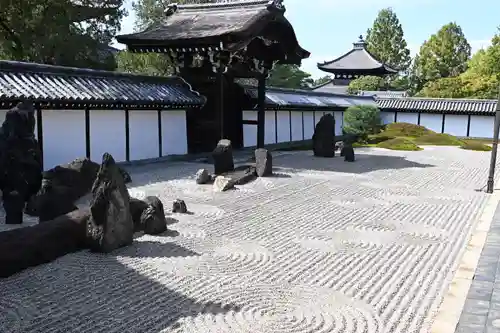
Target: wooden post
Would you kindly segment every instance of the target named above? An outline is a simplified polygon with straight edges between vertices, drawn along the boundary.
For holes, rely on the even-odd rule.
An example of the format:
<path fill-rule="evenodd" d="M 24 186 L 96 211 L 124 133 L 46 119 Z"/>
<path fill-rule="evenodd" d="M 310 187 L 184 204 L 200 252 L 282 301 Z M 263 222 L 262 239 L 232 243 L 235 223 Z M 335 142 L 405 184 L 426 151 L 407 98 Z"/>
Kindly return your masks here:
<path fill-rule="evenodd" d="M 219 118 L 220 134 L 220 140 L 224 139 L 225 134 L 224 129 L 224 75 L 223 70 L 224 70 L 222 66 L 220 66 L 217 70 L 218 93 L 217 100 L 217 106 Z"/>
<path fill-rule="evenodd" d="M 265 97 L 266 91 L 266 76 L 264 75 L 259 77 L 258 84 L 258 106 L 257 123 L 258 121 L 257 130 L 257 148 L 263 148 L 265 140 L 265 111 L 266 95 Z"/>
<path fill-rule="evenodd" d="M 500 87 L 499 89 L 499 95 L 495 114 L 494 129 L 493 140 L 493 144 L 491 154 L 489 173 L 487 184 L 487 193 L 493 194 L 494 188 L 494 179 L 495 171 L 497 156 L 499 136 L 500 124 Z"/>
<path fill-rule="evenodd" d="M 36 110 L 36 114 L 37 134 L 37 139 L 41 153 L 41 158 L 42 170 L 44 165 L 43 137 L 43 119 L 42 110 L 41 106 L 37 106 Z"/>
<path fill-rule="evenodd" d="M 91 147 L 90 128 L 90 110 L 88 106 L 85 109 L 85 132 L 86 152 L 86 156 L 89 160 L 91 157 Z"/>

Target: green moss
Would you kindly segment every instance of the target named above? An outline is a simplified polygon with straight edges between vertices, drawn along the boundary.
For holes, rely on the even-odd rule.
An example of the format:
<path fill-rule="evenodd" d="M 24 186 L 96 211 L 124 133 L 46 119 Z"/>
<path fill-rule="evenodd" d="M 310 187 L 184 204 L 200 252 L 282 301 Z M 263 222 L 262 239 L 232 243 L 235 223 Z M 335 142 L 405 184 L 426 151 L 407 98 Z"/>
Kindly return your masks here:
<path fill-rule="evenodd" d="M 470 141 L 466 142 L 464 142 L 461 146 L 462 149 L 478 151 L 491 151 L 492 149 L 492 147 L 484 144 L 480 142 Z"/>
<path fill-rule="evenodd" d="M 418 151 L 423 149 L 418 146 L 412 141 L 406 138 L 395 138 L 379 143 L 377 147 L 389 149 L 393 150 L 412 151 Z"/>
<path fill-rule="evenodd" d="M 394 136 L 390 136 L 383 134 L 385 133 L 379 133 L 381 134 L 370 135 L 368 136 L 367 143 L 370 144 L 377 144 L 395 138 Z"/>
<path fill-rule="evenodd" d="M 434 133 L 429 133 L 413 139 L 416 144 L 427 145 L 433 145 L 454 146 L 459 146 L 463 144 L 463 141 L 453 136 L 448 134 Z"/>
<path fill-rule="evenodd" d="M 384 131 L 380 134 L 383 136 L 396 137 L 413 137 L 415 138 L 423 136 L 423 135 L 435 133 L 431 130 L 419 125 L 407 123 L 391 123 L 386 126 Z"/>

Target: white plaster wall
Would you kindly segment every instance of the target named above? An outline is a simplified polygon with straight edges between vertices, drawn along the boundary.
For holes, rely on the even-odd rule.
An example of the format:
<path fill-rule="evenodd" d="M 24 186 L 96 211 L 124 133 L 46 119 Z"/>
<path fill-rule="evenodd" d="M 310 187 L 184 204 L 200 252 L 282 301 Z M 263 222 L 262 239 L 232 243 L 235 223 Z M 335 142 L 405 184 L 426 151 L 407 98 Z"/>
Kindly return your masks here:
<path fill-rule="evenodd" d="M 493 138 L 494 116 L 479 116 L 473 115 L 471 118 L 469 137 L 486 138 Z"/>
<path fill-rule="evenodd" d="M 446 115 L 445 116 L 445 121 L 444 132 L 451 135 L 464 137 L 467 136 L 467 132 L 468 116 L 466 115 L 452 115 L 448 114 Z"/>
<path fill-rule="evenodd" d="M 421 113 L 420 124 L 420 125 L 438 133 L 441 133 L 442 127 L 442 114 L 431 114 Z"/>
<path fill-rule="evenodd" d="M 68 163 L 77 158 L 82 158 L 86 156 L 85 121 L 85 114 L 83 110 L 73 110 L 69 111 L 63 110 L 43 110 L 43 141 L 44 167 L 46 170 L 60 164 Z"/>
<path fill-rule="evenodd" d="M 316 125 L 324 114 L 324 112 L 322 111 L 314 111 L 315 123 L 314 125 Z"/>
<path fill-rule="evenodd" d="M 277 119 L 278 139 L 278 143 L 287 142 L 291 141 L 290 140 L 290 120 L 289 111 L 277 111 Z"/>
<path fill-rule="evenodd" d="M 134 111 L 129 111 L 129 130 L 130 160 L 132 161 L 159 157 L 159 146 L 158 123 L 157 111 L 141 110 Z"/>
<path fill-rule="evenodd" d="M 125 121 L 125 111 L 119 110 L 90 110 L 90 144 L 91 160 L 100 163 L 102 160 L 102 155 L 107 152 L 112 155 L 117 162 L 121 162 L 126 160 L 126 155 L 125 140 L 126 136 Z M 45 127 L 44 129 L 44 138 L 46 134 Z"/>
<path fill-rule="evenodd" d="M 276 111 L 266 111 L 265 116 L 265 144 L 275 144 L 276 142 L 276 114 L 275 116 Z"/>
<path fill-rule="evenodd" d="M 307 140 L 312 139 L 312 138 L 314 131 L 315 126 L 314 119 L 314 113 L 309 111 L 305 112 L 304 113 L 304 139 Z"/>
<path fill-rule="evenodd" d="M 382 124 L 386 124 L 393 123 L 395 119 L 395 113 L 393 112 L 388 112 L 382 111 L 380 113 Z"/>
<path fill-rule="evenodd" d="M 162 156 L 188 154 L 187 132 L 186 111 L 184 110 L 166 110 L 161 112 L 162 140 Z"/>
<path fill-rule="evenodd" d="M 303 139 L 303 135 L 302 116 L 302 112 L 298 111 L 292 111 L 291 114 L 292 137 L 292 141 L 302 141 Z"/>
<path fill-rule="evenodd" d="M 335 133 L 336 135 L 340 135 L 342 134 L 343 120 L 343 112 L 341 111 L 336 111 L 334 112 L 335 122 Z"/>
<path fill-rule="evenodd" d="M 245 147 L 249 147 L 256 146 L 257 144 L 257 126 L 255 125 L 244 124 L 243 127 L 243 146 Z M 255 111 L 243 111 L 243 119 L 246 120 L 252 120 L 256 121 L 257 119 L 257 112 Z"/>
<path fill-rule="evenodd" d="M 398 112 L 397 117 L 397 122 L 400 123 L 404 123 L 417 124 L 418 122 L 418 113 L 408 113 Z"/>

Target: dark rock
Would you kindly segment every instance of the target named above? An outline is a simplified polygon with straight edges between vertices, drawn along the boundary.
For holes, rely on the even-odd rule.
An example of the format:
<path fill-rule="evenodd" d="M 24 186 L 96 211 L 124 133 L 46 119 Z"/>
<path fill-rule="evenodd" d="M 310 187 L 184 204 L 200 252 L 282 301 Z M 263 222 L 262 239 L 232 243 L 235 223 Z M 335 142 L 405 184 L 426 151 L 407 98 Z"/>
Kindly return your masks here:
<path fill-rule="evenodd" d="M 227 172 L 234 171 L 234 165 L 232 148 L 231 141 L 226 139 L 224 139 L 219 141 L 217 145 L 212 154 L 214 165 L 214 173 L 217 175 Z"/>
<path fill-rule="evenodd" d="M 317 124 L 316 124 L 313 136 L 313 151 L 315 156 L 322 157 L 335 157 L 335 117 L 331 114 L 324 114 L 321 118 Z"/>
<path fill-rule="evenodd" d="M 228 190 L 234 188 L 235 184 L 233 180 L 229 177 L 225 176 L 217 176 L 214 181 L 213 186 L 214 191 L 219 192 L 223 192 Z"/>
<path fill-rule="evenodd" d="M 341 154 L 340 152 L 340 156 L 344 156 L 342 154 L 342 149 L 344 145 L 345 144 L 341 141 L 337 142 L 336 141 L 335 147 L 335 151 L 340 150 Z"/>
<path fill-rule="evenodd" d="M 98 164 L 86 158 L 79 158 L 67 164 L 57 166 L 47 171 L 43 172 L 43 180 L 41 188 L 36 195 L 31 198 L 26 208 L 26 213 L 33 216 L 39 216 L 41 222 L 51 220 L 60 215 L 68 213 L 76 209 L 74 202 L 89 193 L 95 180 L 99 168 Z"/>
<path fill-rule="evenodd" d="M 206 184 L 210 182 L 211 180 L 211 176 L 206 169 L 201 169 L 199 170 L 198 170 L 195 177 L 196 179 L 196 183 L 199 184 Z"/>
<path fill-rule="evenodd" d="M 14 108 L 7 111 L 5 120 L 0 129 L 0 189 L 3 193 L 6 218 L 9 224 L 18 224 L 22 223 L 23 211 L 25 204 L 31 197 L 37 193 L 40 188 L 42 180 L 42 154 L 38 143 L 34 136 L 35 120 L 35 111 L 32 105 L 28 103 L 20 103 Z"/>
<path fill-rule="evenodd" d="M 188 210 L 185 202 L 183 201 L 185 200 L 177 199 L 173 201 L 172 212 L 175 213 L 179 213 L 184 214 L 188 213 Z"/>
<path fill-rule="evenodd" d="M 341 155 L 344 156 L 344 161 L 350 162 L 354 162 L 355 161 L 355 157 L 354 150 L 352 146 L 353 145 L 344 145 L 343 149 L 342 147 Z"/>
<path fill-rule="evenodd" d="M 143 231 L 147 234 L 153 235 L 165 232 L 167 229 L 167 222 L 162 202 L 156 196 L 147 196 L 144 201 L 139 199 L 131 198 L 130 203 L 130 207 L 135 231 Z"/>
<path fill-rule="evenodd" d="M 29 227 L 0 232 L 0 278 L 5 278 L 21 271 L 27 268 L 50 262 L 60 257 L 86 248 L 86 225 L 90 215 L 89 209 L 75 211 L 59 217 L 51 221 Z"/>
<path fill-rule="evenodd" d="M 107 253 L 121 247 L 129 245 L 133 242 L 134 226 L 130 209 L 130 197 L 122 175 L 112 156 L 106 152 L 103 156 L 102 163 L 92 188 L 91 217 L 87 224 L 87 234 L 90 240 L 90 249 L 94 251 Z"/>
<path fill-rule="evenodd" d="M 271 154 L 268 150 L 261 148 L 255 150 L 255 163 L 256 175 L 259 177 L 264 177 L 271 176 L 272 174 L 272 156 Z"/>
<path fill-rule="evenodd" d="M 123 168 L 119 168 L 120 172 L 122 175 L 124 179 L 125 184 L 131 183 L 132 181 L 130 174 L 125 170 Z"/>

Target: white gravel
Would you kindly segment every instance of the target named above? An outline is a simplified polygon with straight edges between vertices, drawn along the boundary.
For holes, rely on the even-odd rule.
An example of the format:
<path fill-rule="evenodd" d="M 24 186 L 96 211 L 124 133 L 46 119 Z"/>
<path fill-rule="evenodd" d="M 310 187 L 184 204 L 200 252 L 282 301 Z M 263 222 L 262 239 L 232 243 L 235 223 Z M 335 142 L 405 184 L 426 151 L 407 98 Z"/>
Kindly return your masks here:
<path fill-rule="evenodd" d="M 193 215 L 174 215 L 179 221 L 168 227 L 177 233 L 161 236 L 144 236 L 137 238 L 132 246 L 118 250 L 109 255 L 92 254 L 86 251 L 65 256 L 52 263 L 37 267 L 0 281 L 0 332 L 92 332 L 289 333 L 336 332 L 341 333 L 428 332 L 431 320 L 466 243 L 468 234 L 486 202 L 487 194 L 473 191 L 486 184 L 489 153 L 466 151 L 450 147 L 433 147 L 429 150 L 403 153 L 377 149 L 358 149 L 356 163 L 345 163 L 342 158 L 322 159 L 312 157 L 310 152 L 297 152 L 275 155 L 274 162 L 279 177 L 262 179 L 225 193 L 214 193 L 209 186 L 195 185 L 194 174 L 198 168 L 207 168 L 206 164 L 178 163 L 137 167 L 132 170 L 132 196 L 158 195 L 168 210 L 175 198 L 184 199 Z"/>

